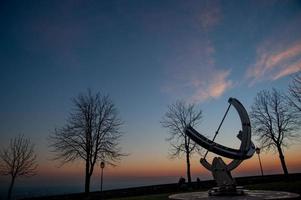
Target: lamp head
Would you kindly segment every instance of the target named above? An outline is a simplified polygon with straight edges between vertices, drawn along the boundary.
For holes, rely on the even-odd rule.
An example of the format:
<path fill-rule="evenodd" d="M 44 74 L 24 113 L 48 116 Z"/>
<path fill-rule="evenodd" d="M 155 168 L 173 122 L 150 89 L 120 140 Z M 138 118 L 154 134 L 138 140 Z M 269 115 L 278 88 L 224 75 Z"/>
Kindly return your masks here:
<path fill-rule="evenodd" d="M 100 167 L 103 169 L 105 167 L 105 163 L 103 161 L 100 163 Z"/>
<path fill-rule="evenodd" d="M 260 154 L 260 148 L 256 147 L 255 150 L 257 154 Z"/>

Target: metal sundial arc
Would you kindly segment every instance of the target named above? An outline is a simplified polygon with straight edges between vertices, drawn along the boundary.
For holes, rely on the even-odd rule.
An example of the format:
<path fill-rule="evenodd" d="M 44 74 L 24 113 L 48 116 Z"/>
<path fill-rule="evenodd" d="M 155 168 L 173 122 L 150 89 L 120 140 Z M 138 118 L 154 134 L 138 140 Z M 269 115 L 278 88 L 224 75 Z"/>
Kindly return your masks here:
<path fill-rule="evenodd" d="M 228 102 L 230 104 L 217 131 L 215 136 L 216 136 L 222 123 L 223 123 L 225 117 L 231 105 L 236 109 L 239 115 L 241 121 L 242 129 L 237 136 L 241 140 L 241 144 L 239 149 L 235 149 L 224 146 L 215 142 L 207 138 L 199 133 L 194 129 L 190 126 L 186 128 L 185 132 L 192 140 L 203 147 L 209 151 L 234 160 L 227 165 L 227 169 L 230 171 L 237 167 L 243 160 L 252 157 L 255 151 L 255 147 L 251 140 L 251 131 L 250 120 L 246 110 L 243 106 L 237 99 L 233 98 L 229 98 Z M 201 159 L 201 164 L 210 171 L 212 168 L 211 164 L 208 163 L 205 157 Z"/>

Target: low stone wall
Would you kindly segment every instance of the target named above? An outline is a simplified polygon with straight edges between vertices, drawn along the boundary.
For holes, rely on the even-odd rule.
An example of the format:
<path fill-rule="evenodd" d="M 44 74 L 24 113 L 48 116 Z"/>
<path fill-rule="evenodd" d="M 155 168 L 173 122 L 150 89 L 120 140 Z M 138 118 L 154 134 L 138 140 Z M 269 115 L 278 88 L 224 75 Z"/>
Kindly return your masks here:
<path fill-rule="evenodd" d="M 177 183 L 156 185 L 139 187 L 103 191 L 103 193 L 97 192 L 91 192 L 88 197 L 83 193 L 70 194 L 66 195 L 60 195 L 40 197 L 29 198 L 23 199 L 26 200 L 30 199 L 37 200 L 67 200 L 71 199 L 75 200 L 80 199 L 88 199 L 86 200 L 100 199 L 101 197 L 108 198 L 135 196 L 149 194 L 172 193 L 199 189 L 200 190 L 206 190 L 215 186 L 215 182 L 212 180 L 206 180 L 199 183 L 193 182 L 190 187 L 186 186 L 182 186 L 180 187 Z M 245 177 L 236 177 L 235 179 L 238 185 L 248 185 L 253 184 L 274 182 L 278 181 L 282 181 L 286 179 L 289 181 L 294 181 L 301 180 L 301 173 L 296 173 L 294 174 L 289 174 L 288 176 L 280 175 L 253 176 Z"/>

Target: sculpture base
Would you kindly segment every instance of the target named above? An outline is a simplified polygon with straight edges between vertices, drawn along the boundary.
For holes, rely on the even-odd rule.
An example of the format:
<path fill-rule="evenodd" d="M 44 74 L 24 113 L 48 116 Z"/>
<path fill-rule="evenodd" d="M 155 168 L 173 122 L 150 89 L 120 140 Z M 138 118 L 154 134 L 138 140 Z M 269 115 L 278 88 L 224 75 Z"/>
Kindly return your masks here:
<path fill-rule="evenodd" d="M 225 200 L 229 199 L 234 200 L 252 200 L 267 199 L 265 200 L 274 199 L 286 199 L 297 198 L 301 195 L 294 193 L 280 191 L 276 191 L 256 190 L 244 190 L 244 195 L 233 195 L 219 196 L 209 196 L 208 192 L 199 192 L 183 193 L 171 195 L 170 194 L 169 199 L 178 200 Z"/>
<path fill-rule="evenodd" d="M 245 191 L 243 187 L 241 186 L 234 186 L 229 187 L 214 187 L 208 191 L 208 195 L 211 196 L 234 196 L 245 195 Z"/>

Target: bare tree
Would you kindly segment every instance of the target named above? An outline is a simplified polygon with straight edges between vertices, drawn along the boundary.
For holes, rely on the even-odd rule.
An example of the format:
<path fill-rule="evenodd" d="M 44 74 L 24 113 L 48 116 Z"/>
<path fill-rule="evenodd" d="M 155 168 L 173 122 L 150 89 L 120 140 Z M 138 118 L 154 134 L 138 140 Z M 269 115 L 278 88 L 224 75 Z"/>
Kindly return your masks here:
<path fill-rule="evenodd" d="M 258 93 L 255 99 L 255 101 L 251 108 L 251 115 L 252 125 L 254 129 L 255 134 L 262 147 L 267 150 L 273 150 L 278 151 L 279 156 L 283 170 L 285 175 L 289 174 L 287 168 L 283 151 L 283 147 L 287 147 L 293 140 L 299 136 L 297 132 L 296 132 L 299 127 L 297 113 L 287 104 L 285 96 L 281 93 L 275 89 L 271 91 L 264 90 Z"/>
<path fill-rule="evenodd" d="M 0 169 L 0 174 L 6 176 L 11 176 L 11 181 L 9 186 L 8 195 L 8 199 L 11 199 L 11 196 L 14 184 L 17 177 L 29 177 L 35 175 L 37 169 L 36 156 L 34 152 L 34 146 L 27 137 L 25 139 L 23 135 L 19 135 L 18 137 L 11 139 L 9 145 L 1 150 L 0 155 L 1 162 Z"/>
<path fill-rule="evenodd" d="M 168 111 L 165 114 L 161 122 L 162 126 L 168 129 L 170 135 L 167 139 L 170 143 L 171 149 L 170 147 L 170 152 L 171 158 L 179 158 L 184 154 L 186 158 L 187 174 L 188 183 L 191 184 L 190 160 L 191 155 L 195 152 L 200 152 L 199 146 L 194 142 L 185 134 L 184 129 L 189 125 L 193 126 L 197 126 L 201 122 L 202 116 L 202 111 L 197 109 L 195 104 L 187 104 L 183 101 L 178 101 L 168 107 Z"/>
<path fill-rule="evenodd" d="M 119 140 L 122 134 L 120 130 L 122 122 L 118 116 L 117 110 L 115 106 L 108 96 L 103 96 L 99 93 L 93 94 L 89 89 L 87 94 L 81 94 L 73 99 L 73 109 L 69 116 L 65 126 L 59 129 L 55 129 L 50 138 L 50 146 L 56 154 L 55 159 L 61 160 L 63 164 L 74 161 L 78 159 L 85 161 L 85 193 L 89 193 L 90 189 L 90 180 L 96 163 L 102 161 L 115 166 L 116 163 L 123 155 L 119 146 Z"/>
<path fill-rule="evenodd" d="M 301 109 L 301 71 L 300 73 L 294 76 L 292 82 L 289 86 L 289 97 L 291 105 L 293 105 L 300 113 Z"/>

